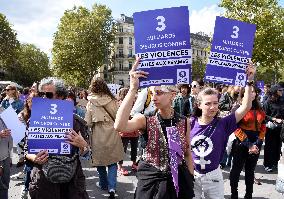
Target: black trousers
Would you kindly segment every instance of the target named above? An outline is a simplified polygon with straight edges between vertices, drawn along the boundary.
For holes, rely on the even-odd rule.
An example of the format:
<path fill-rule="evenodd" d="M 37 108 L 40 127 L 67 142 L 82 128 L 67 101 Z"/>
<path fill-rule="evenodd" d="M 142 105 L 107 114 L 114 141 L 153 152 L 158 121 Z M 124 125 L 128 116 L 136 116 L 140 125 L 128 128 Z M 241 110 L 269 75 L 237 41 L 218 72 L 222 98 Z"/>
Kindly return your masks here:
<path fill-rule="evenodd" d="M 267 130 L 265 137 L 264 157 L 264 166 L 267 167 L 272 168 L 273 166 L 277 166 L 278 162 L 280 158 L 281 148 L 280 134 L 281 128 L 269 129 L 268 127 Z"/>
<path fill-rule="evenodd" d="M 238 194 L 238 185 L 240 174 L 243 168 L 244 166 L 245 168 L 245 177 L 246 191 L 246 195 L 250 195 L 253 193 L 254 175 L 255 168 L 259 157 L 259 154 L 249 154 L 248 152 L 248 148 L 244 146 L 237 143 L 234 147 L 233 159 L 233 163 L 232 168 L 230 174 L 230 181 L 231 191 L 232 195 L 237 196 Z"/>
<path fill-rule="evenodd" d="M 136 137 L 121 137 L 124 149 L 125 154 L 126 153 L 128 144 L 130 141 L 131 147 L 131 161 L 136 162 L 137 156 L 138 140 L 140 138 Z M 120 162 L 119 160 L 119 164 L 123 164 L 123 160 L 121 160 Z"/>

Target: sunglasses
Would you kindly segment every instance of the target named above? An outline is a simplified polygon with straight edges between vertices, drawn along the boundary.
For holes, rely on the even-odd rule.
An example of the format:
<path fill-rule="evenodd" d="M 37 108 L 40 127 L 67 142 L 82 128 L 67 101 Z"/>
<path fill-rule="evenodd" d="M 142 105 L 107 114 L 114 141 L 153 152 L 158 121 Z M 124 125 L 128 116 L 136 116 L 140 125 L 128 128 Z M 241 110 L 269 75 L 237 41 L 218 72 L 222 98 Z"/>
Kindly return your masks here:
<path fill-rule="evenodd" d="M 5 91 L 8 91 L 13 90 L 15 89 L 5 89 Z"/>
<path fill-rule="evenodd" d="M 45 97 L 49 99 L 52 99 L 54 95 L 52 92 L 39 92 L 38 95 L 40 97 Z"/>
<path fill-rule="evenodd" d="M 192 85 L 192 88 L 197 88 L 199 86 L 196 85 Z"/>

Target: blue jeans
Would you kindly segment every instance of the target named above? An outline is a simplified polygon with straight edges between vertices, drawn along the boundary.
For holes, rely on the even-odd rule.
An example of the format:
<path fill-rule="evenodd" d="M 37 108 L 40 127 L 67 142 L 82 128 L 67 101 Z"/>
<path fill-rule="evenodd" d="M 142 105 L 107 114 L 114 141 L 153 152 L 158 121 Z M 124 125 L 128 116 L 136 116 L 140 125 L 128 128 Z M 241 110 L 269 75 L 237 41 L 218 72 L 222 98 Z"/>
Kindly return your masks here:
<path fill-rule="evenodd" d="M 29 189 L 29 184 L 31 181 L 31 177 L 30 177 L 32 169 L 33 169 L 33 166 L 25 165 L 25 166 L 24 170 L 26 174 L 25 177 L 24 181 L 25 189 L 26 190 L 28 191 Z"/>
<path fill-rule="evenodd" d="M 98 166 L 97 169 L 99 176 L 99 184 L 102 189 L 106 189 L 111 190 L 111 189 L 116 190 L 117 176 L 117 163 L 113 163 L 115 164 L 108 165 L 108 173 L 106 170 L 106 166 Z"/>

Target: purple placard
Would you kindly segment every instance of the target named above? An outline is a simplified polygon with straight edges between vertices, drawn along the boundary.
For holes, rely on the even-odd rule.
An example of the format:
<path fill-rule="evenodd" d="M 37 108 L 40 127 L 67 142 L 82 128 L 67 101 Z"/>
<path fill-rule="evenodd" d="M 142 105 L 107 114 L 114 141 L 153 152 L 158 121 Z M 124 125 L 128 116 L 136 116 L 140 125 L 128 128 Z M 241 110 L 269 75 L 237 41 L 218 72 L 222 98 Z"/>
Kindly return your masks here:
<path fill-rule="evenodd" d="M 264 91 L 264 81 L 260 80 L 262 81 L 257 81 L 256 85 L 261 91 L 262 92 L 258 95 L 261 97 L 261 102 L 265 94 Z"/>
<path fill-rule="evenodd" d="M 189 84 L 191 81 L 191 75 L 192 53 L 190 43 L 189 18 L 189 12 L 187 6 L 182 7 L 168 8 L 134 13 L 135 45 L 136 55 L 142 59 L 137 70 L 141 70 L 149 72 L 148 78 L 146 79 L 141 78 L 140 83 L 140 87 L 144 87 L 162 85 Z"/>
<path fill-rule="evenodd" d="M 256 25 L 243 22 L 235 20 L 217 16 L 216 18 L 213 38 L 210 55 L 208 61 L 204 80 L 207 81 L 223 83 L 230 85 L 245 86 L 246 82 L 246 78 L 245 71 L 247 65 L 251 59 L 253 49 L 254 37 L 256 29 Z"/>
<path fill-rule="evenodd" d="M 70 132 L 73 127 L 73 111 L 74 105 L 72 102 L 65 100 L 54 100 L 34 97 L 32 101 L 32 109 L 29 129 L 28 142 L 28 152 L 32 154 L 36 154 L 42 150 L 48 150 L 48 153 L 53 154 L 57 154 L 62 155 L 71 153 L 71 145 L 67 143 L 65 138 L 66 132 Z"/>

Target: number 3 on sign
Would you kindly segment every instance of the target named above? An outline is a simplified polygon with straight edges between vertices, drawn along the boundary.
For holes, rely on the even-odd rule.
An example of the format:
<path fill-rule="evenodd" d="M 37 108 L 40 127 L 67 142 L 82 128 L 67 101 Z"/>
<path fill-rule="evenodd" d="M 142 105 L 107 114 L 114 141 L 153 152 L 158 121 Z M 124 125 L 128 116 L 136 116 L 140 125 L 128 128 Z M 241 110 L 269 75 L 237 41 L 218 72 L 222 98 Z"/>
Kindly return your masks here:
<path fill-rule="evenodd" d="M 162 31 L 165 30 L 166 26 L 164 22 L 165 22 L 165 18 L 163 16 L 159 16 L 156 18 L 158 21 L 158 27 L 156 27 L 157 32 L 158 31 Z"/>
<path fill-rule="evenodd" d="M 51 109 L 50 114 L 56 114 L 57 112 L 57 104 L 51 104 Z"/>
<path fill-rule="evenodd" d="M 239 36 L 239 32 L 238 34 L 239 30 L 239 27 L 237 26 L 233 26 L 233 35 L 232 33 L 231 38 L 238 38 Z"/>

